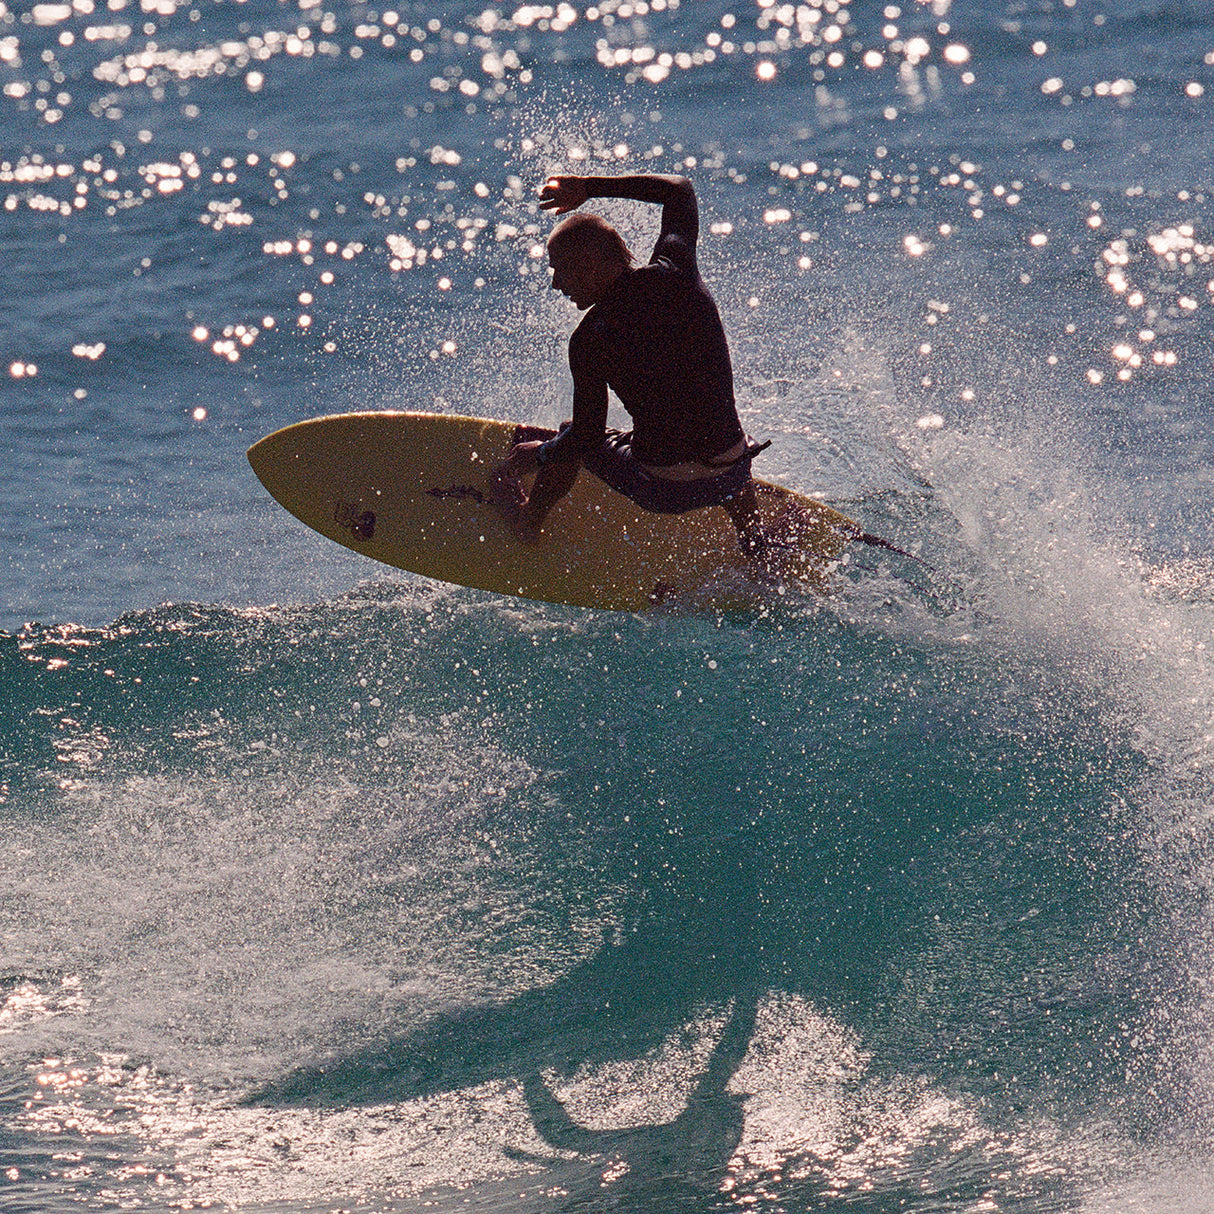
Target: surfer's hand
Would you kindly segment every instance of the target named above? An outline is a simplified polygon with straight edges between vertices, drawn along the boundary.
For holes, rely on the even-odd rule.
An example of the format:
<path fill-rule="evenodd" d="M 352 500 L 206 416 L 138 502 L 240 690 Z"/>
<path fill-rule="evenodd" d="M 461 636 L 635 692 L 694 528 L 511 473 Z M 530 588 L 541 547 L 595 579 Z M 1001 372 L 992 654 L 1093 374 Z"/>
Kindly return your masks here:
<path fill-rule="evenodd" d="M 548 178 L 539 191 L 541 209 L 563 214 L 580 206 L 587 200 L 588 194 L 583 179 L 575 176 L 559 176 L 555 175 Z"/>
<path fill-rule="evenodd" d="M 490 498 L 497 509 L 509 522 L 509 515 L 525 507 L 529 498 L 520 478 L 536 473 L 538 468 L 535 452 L 542 445 L 541 441 L 527 441 L 513 446 L 506 460 L 493 471 L 489 478 Z"/>
<path fill-rule="evenodd" d="M 535 473 L 538 469 L 536 453 L 543 444 L 541 439 L 514 444 L 506 461 L 494 473 L 494 479 L 503 476 L 517 478 Z"/>

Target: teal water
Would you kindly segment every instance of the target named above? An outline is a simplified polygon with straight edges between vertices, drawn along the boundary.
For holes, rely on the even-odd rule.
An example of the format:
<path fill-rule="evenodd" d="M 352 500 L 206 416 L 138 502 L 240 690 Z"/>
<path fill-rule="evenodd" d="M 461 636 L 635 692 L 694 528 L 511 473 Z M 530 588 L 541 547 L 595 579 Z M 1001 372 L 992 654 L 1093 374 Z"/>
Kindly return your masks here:
<path fill-rule="evenodd" d="M 0 493 L 0 1205 L 6 1210 L 1014 1211 L 1189 1212 L 1211 1210 L 1210 632 L 1208 161 L 1214 29 L 1200 5 L 932 1 L 897 5 L 653 3 L 521 7 L 80 1 L 0 9 L 0 272 L 5 290 L 0 416 L 7 455 Z M 568 406 L 563 347 L 575 315 L 548 290 L 533 188 L 547 171 L 583 166 L 689 172 L 702 196 L 705 265 L 730 333 L 747 428 L 774 443 L 759 472 L 831 502 L 929 564 L 858 550 L 822 599 L 787 594 L 739 615 L 592 613 L 457 590 L 363 562 L 295 525 L 256 485 L 242 453 L 265 431 L 343 408 L 430 408 L 553 424 Z M 645 250 L 653 217 L 619 206 L 612 215 Z"/>

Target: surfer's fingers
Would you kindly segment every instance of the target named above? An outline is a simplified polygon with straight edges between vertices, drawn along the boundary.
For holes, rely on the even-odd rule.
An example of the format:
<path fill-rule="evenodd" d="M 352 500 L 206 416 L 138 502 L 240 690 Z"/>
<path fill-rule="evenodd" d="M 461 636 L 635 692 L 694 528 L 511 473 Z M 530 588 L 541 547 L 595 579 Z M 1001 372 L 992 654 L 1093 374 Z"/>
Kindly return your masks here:
<path fill-rule="evenodd" d="M 554 175 L 549 177 L 539 191 L 541 200 L 540 205 L 541 209 L 553 211 L 558 214 L 563 214 L 580 206 L 588 197 L 585 187 L 580 178 Z"/>
<path fill-rule="evenodd" d="M 535 471 L 538 467 L 536 453 L 543 444 L 542 440 L 528 440 L 514 445 L 503 468 L 515 475 L 527 474 Z"/>

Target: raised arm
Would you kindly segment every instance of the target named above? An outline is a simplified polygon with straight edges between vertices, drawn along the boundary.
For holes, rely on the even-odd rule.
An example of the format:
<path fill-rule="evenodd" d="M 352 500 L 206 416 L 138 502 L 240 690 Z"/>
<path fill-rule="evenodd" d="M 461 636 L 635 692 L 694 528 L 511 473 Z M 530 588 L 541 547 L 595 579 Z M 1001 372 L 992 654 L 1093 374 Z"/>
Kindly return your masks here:
<path fill-rule="evenodd" d="M 660 174 L 638 174 L 618 176 L 591 176 L 557 175 L 549 176 L 540 190 L 540 209 L 552 210 L 559 214 L 575 209 L 590 198 L 599 197 L 623 198 L 665 206 L 670 205 L 695 207 L 695 194 L 691 182 L 684 176 Z"/>
<path fill-rule="evenodd" d="M 540 191 L 540 208 L 562 214 L 579 207 L 590 198 L 620 198 L 660 205 L 663 209 L 660 237 L 675 236 L 686 242 L 692 251 L 698 236 L 698 208 L 694 189 L 687 177 L 659 174 L 642 174 L 613 177 L 557 175 L 549 177 Z"/>

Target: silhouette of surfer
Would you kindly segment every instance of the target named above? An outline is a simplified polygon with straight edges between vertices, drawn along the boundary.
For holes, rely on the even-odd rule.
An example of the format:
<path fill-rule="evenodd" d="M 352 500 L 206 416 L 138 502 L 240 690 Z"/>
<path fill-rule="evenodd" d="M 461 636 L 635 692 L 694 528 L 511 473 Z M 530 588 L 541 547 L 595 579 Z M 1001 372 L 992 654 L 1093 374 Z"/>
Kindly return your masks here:
<path fill-rule="evenodd" d="M 662 207 L 661 229 L 649 263 L 639 267 L 618 231 L 600 217 L 582 212 L 559 223 L 547 242 L 554 287 L 587 313 L 568 342 L 573 384 L 572 419 L 550 438 L 518 442 L 491 480 L 494 501 L 519 541 L 537 544 L 550 509 L 569 492 L 582 466 L 647 511 L 674 514 L 718 504 L 730 513 L 744 550 L 754 553 L 762 546 L 750 469 L 754 456 L 764 448 L 748 439 L 737 416 L 729 349 L 717 308 L 699 273 L 696 255 L 699 221 L 695 190 L 685 177 L 660 175 L 608 177 L 551 176 L 540 190 L 541 207 L 559 215 L 576 210 L 590 198 L 626 198 Z M 632 431 L 607 429 L 609 388 L 619 398 L 633 421 Z M 536 475 L 529 493 L 522 478 Z"/>

